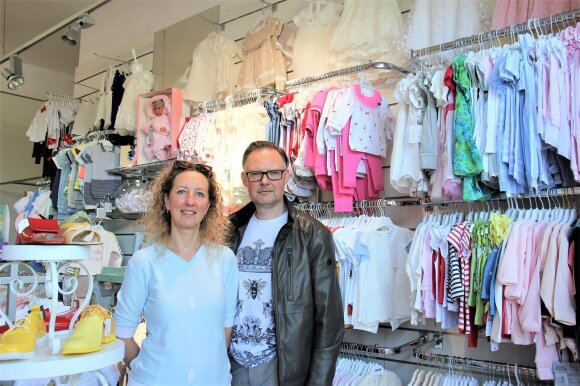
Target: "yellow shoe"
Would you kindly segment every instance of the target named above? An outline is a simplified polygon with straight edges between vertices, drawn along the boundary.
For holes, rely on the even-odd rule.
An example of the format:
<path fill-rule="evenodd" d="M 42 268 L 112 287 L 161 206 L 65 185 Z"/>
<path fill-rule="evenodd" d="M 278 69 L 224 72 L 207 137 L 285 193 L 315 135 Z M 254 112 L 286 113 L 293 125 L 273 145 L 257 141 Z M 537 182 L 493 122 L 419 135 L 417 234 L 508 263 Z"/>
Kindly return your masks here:
<path fill-rule="evenodd" d="M 46 333 L 46 326 L 43 319 L 40 306 L 33 306 L 28 314 L 23 318 L 18 320 L 10 330 L 0 336 L 0 360 L 28 359 L 34 357 L 34 349 L 38 338 Z"/>
<path fill-rule="evenodd" d="M 111 313 L 102 307 L 97 305 L 90 305 L 81 313 L 79 321 L 76 324 L 72 334 L 63 345 L 62 355 L 90 353 L 98 351 L 102 348 L 102 344 L 111 342 L 115 340 L 114 327 L 114 323 Z"/>

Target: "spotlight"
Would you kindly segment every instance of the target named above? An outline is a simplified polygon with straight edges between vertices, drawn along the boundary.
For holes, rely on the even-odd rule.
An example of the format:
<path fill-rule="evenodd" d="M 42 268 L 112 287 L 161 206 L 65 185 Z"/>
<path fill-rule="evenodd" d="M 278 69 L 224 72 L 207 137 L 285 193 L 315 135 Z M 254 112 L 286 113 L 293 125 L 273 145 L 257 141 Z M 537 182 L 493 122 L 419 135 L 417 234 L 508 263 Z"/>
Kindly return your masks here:
<path fill-rule="evenodd" d="M 24 83 L 24 79 L 22 69 L 22 63 L 20 58 L 16 55 L 12 55 L 10 58 L 10 68 L 3 68 L 0 72 L 7 81 L 7 85 L 9 89 L 14 90 L 20 88 Z"/>
<path fill-rule="evenodd" d="M 79 38 L 80 28 L 76 25 L 71 25 L 68 30 L 67 33 L 61 36 L 61 39 L 66 43 L 73 46 L 77 44 L 78 36 Z"/>
<path fill-rule="evenodd" d="M 95 19 L 91 17 L 87 12 L 78 18 L 74 23 L 70 25 L 68 30 L 65 34 L 60 37 L 66 43 L 70 45 L 76 45 L 80 35 L 80 30 L 88 28 L 95 24 Z"/>

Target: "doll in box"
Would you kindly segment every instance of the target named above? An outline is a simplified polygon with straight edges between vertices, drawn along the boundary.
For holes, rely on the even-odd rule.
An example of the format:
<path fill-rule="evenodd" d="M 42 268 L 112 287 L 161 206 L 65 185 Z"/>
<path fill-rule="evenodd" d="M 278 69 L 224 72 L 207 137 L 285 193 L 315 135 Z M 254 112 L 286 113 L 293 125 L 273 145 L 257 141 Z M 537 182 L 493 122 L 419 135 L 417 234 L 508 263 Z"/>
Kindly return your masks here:
<path fill-rule="evenodd" d="M 147 114 L 150 119 L 142 129 L 146 139 L 144 147 L 144 152 L 147 158 L 154 160 L 166 160 L 170 158 L 170 151 L 172 138 L 171 135 L 171 104 L 168 95 L 156 95 L 147 101 L 146 106 L 146 110 Z"/>

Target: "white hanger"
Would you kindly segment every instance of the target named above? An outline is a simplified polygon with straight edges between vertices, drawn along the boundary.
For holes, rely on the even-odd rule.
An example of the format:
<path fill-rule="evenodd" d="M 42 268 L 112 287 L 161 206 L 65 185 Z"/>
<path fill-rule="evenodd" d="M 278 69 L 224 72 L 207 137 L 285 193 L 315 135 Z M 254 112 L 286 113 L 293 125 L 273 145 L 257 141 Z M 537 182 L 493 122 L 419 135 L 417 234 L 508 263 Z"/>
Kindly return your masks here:
<path fill-rule="evenodd" d="M 143 71 L 143 66 L 142 64 L 138 62 L 135 49 L 132 49 L 133 62 L 131 66 L 131 69 L 132 73 Z"/>

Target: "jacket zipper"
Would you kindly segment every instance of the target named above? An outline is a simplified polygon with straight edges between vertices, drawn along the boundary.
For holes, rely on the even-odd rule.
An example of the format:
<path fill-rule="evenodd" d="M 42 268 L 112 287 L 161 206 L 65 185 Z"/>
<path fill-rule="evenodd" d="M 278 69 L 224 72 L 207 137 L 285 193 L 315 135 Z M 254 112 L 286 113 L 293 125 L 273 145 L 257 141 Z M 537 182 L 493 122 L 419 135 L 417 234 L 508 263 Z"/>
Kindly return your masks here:
<path fill-rule="evenodd" d="M 286 254 L 287 255 L 288 273 L 287 295 L 287 299 L 288 301 L 292 301 L 294 300 L 293 287 L 293 278 L 292 259 L 291 261 L 292 253 L 291 248 L 288 248 Z"/>

